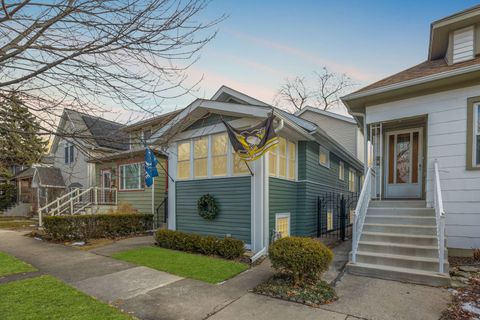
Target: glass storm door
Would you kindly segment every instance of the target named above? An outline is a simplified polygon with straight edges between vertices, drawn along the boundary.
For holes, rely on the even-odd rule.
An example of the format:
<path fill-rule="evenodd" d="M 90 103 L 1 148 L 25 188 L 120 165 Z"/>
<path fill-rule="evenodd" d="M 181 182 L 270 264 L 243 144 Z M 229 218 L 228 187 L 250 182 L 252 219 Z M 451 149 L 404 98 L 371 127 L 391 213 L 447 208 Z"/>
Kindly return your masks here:
<path fill-rule="evenodd" d="M 392 132 L 387 132 L 386 137 L 386 157 L 385 194 L 385 198 L 422 198 L 422 128 L 415 129 L 411 129 Z"/>
<path fill-rule="evenodd" d="M 102 170 L 101 173 L 101 185 L 102 189 L 100 193 L 102 202 L 110 202 L 112 197 L 111 193 L 112 192 L 108 189 L 111 188 L 111 171 L 109 170 Z"/>

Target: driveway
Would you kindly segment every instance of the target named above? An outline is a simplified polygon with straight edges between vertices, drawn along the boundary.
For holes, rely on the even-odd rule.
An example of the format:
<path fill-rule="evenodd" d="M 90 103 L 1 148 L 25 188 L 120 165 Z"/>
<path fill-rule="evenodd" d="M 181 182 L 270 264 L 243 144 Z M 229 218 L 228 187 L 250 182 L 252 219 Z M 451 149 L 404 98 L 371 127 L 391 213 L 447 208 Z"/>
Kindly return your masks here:
<path fill-rule="evenodd" d="M 357 319 L 437 319 L 450 300 L 449 292 L 444 289 L 348 275 L 336 277 L 335 288 L 340 299 L 334 303 L 317 308 L 312 308 L 302 305 L 253 294 L 248 291 L 274 274 L 267 261 L 221 284 L 213 285 L 190 279 L 185 279 L 163 272 L 144 267 L 140 267 L 110 258 L 114 252 L 152 244 L 152 237 L 141 237 L 123 240 L 110 245 L 87 252 L 57 244 L 52 244 L 26 237 L 19 232 L 0 230 L 0 251 L 5 251 L 37 267 L 40 273 L 50 274 L 99 299 L 117 306 L 141 319 L 213 319 L 237 319 L 241 318 L 262 319 Z M 335 268 L 328 273 L 329 280 L 335 279 L 344 253 L 349 251 L 343 247 L 337 254 Z"/>

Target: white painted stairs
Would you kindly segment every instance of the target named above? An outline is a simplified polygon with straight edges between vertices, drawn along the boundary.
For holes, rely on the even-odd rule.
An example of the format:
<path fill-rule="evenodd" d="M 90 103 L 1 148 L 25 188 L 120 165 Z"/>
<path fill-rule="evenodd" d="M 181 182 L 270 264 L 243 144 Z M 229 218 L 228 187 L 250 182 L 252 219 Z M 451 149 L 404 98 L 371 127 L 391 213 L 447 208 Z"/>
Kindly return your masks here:
<path fill-rule="evenodd" d="M 415 200 L 384 200 L 382 201 L 371 201 L 365 219 L 363 229 L 358 246 L 356 262 L 354 265 L 351 261 L 347 264 L 347 271 L 352 274 L 436 286 L 445 286 L 450 284 L 448 258 L 448 252 L 444 252 L 445 260 L 444 269 L 445 273 L 439 273 L 439 266 L 436 222 L 434 209 L 426 207 L 425 201 Z"/>

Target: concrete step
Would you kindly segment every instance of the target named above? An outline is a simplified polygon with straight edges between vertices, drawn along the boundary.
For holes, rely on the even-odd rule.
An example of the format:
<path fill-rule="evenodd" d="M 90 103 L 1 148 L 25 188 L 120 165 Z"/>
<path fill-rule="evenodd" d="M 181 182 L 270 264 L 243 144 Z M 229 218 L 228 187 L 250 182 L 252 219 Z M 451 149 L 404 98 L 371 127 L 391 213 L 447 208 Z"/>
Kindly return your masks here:
<path fill-rule="evenodd" d="M 425 246 L 414 244 L 401 244 L 385 242 L 360 241 L 358 247 L 358 251 L 390 254 L 412 256 L 421 257 L 438 258 L 438 246 Z M 447 250 L 444 251 L 444 256 L 447 257 Z"/>
<path fill-rule="evenodd" d="M 370 252 L 361 251 L 357 251 L 357 262 L 362 263 L 373 265 L 379 265 L 397 267 L 411 269 L 415 269 L 427 271 L 437 272 L 439 269 L 439 262 L 438 258 L 421 257 L 390 254 Z M 448 272 L 449 268 L 448 260 L 446 260 L 444 264 L 444 270 Z"/>
<path fill-rule="evenodd" d="M 419 225 L 432 226 L 436 226 L 436 217 L 414 216 L 403 216 L 397 215 L 399 216 L 389 215 L 367 215 L 365 219 L 365 223 L 382 224 L 390 224 L 413 225 Z"/>
<path fill-rule="evenodd" d="M 430 208 L 389 208 L 373 207 L 369 207 L 367 212 L 367 216 L 379 215 L 406 216 L 416 216 L 431 217 L 435 217 L 435 213 L 434 209 Z"/>
<path fill-rule="evenodd" d="M 415 244 L 423 246 L 437 246 L 437 240 L 436 235 L 412 235 L 400 233 L 390 233 L 374 232 L 370 232 L 363 230 L 360 241 L 377 242 L 384 242 L 400 244 Z"/>
<path fill-rule="evenodd" d="M 354 264 L 350 263 L 347 264 L 347 271 L 351 274 L 399 281 L 434 286 L 450 286 L 450 278 L 448 273 L 442 273 L 398 267 L 375 265 L 358 262 Z"/>
<path fill-rule="evenodd" d="M 369 207 L 381 207 L 400 208 L 425 208 L 426 206 L 426 201 L 424 200 L 373 200 L 369 202 Z"/>
<path fill-rule="evenodd" d="M 427 235 L 436 235 L 436 226 L 414 225 L 391 224 L 381 223 L 365 223 L 363 227 L 363 232 L 374 232 L 389 233 L 404 234 Z"/>

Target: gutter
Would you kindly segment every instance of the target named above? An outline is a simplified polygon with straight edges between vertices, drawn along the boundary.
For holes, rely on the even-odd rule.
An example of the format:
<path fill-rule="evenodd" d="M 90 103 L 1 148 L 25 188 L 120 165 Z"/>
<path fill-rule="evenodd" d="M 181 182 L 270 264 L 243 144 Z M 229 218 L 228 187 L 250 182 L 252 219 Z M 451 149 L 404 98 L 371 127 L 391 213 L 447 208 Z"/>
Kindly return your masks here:
<path fill-rule="evenodd" d="M 267 247 L 265 247 L 260 250 L 260 251 L 253 255 L 250 259 L 251 263 L 253 263 L 259 259 L 261 257 L 267 254 Z"/>
<path fill-rule="evenodd" d="M 356 99 L 366 97 L 371 95 L 378 94 L 394 90 L 417 85 L 437 80 L 440 80 L 451 77 L 477 71 L 480 71 L 480 64 L 476 64 L 471 66 L 443 72 L 428 76 L 406 81 L 369 90 L 363 92 L 353 93 L 343 97 L 342 100 L 346 102 Z"/>

